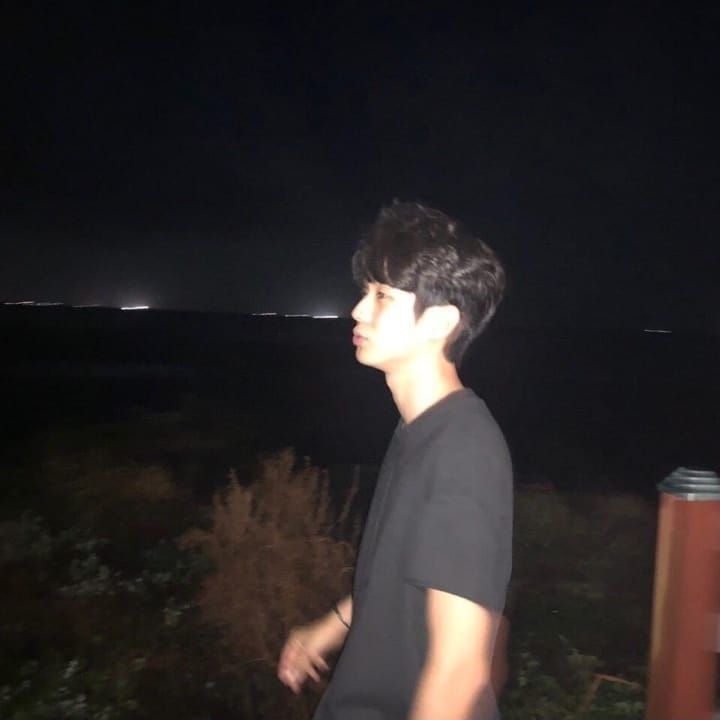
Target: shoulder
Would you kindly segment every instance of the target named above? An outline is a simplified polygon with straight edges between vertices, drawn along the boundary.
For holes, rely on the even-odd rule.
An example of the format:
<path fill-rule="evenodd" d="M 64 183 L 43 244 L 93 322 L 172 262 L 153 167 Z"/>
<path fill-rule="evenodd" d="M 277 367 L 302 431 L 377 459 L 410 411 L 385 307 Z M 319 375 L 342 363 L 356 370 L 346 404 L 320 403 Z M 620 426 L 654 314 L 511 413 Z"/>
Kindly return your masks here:
<path fill-rule="evenodd" d="M 447 446 L 461 447 L 465 442 L 470 442 L 474 445 L 478 445 L 485 449 L 501 451 L 506 447 L 505 438 L 498 424 L 484 400 L 471 392 L 466 394 L 456 403 L 448 414 L 440 434 L 441 443 Z"/>
<path fill-rule="evenodd" d="M 430 489 L 431 495 L 437 492 L 486 497 L 488 493 L 506 494 L 512 490 L 512 464 L 506 440 L 494 417 L 482 399 L 471 393 L 453 408 L 428 445 L 427 451 L 433 455 L 434 480 Z"/>
<path fill-rule="evenodd" d="M 510 455 L 504 435 L 494 417 L 484 401 L 473 393 L 468 393 L 449 412 L 434 438 L 432 450 L 441 459 L 447 462 L 467 463 L 473 466 L 492 460 L 500 464 L 510 464 Z"/>

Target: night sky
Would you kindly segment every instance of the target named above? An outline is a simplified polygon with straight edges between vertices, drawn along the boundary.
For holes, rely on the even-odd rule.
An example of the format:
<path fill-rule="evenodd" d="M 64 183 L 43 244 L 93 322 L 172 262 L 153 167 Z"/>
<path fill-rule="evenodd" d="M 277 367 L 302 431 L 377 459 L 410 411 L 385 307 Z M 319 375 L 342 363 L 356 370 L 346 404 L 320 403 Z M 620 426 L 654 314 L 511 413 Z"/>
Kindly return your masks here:
<path fill-rule="evenodd" d="M 392 198 L 424 201 L 462 219 L 499 252 L 510 274 L 504 320 L 520 324 L 720 330 L 720 208 L 718 66 L 720 15 L 717 5 L 660 10 L 660 4 L 533 3 L 508 5 L 504 11 L 450 9 L 443 4 L 396 2 L 374 11 L 368 2 L 259 7 L 216 4 L 140 3 L 135 11 L 120 3 L 56 3 L 3 11 L 1 54 L 4 71 L 0 195 L 0 299 L 222 311 L 347 314 L 356 296 L 348 263 L 360 232 Z"/>

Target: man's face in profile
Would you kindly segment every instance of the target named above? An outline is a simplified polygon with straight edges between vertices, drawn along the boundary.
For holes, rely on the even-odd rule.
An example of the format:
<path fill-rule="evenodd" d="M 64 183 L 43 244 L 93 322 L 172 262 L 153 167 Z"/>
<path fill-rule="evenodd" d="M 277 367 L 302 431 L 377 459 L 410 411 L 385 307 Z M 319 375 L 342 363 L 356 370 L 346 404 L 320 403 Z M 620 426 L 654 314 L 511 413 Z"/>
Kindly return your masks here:
<path fill-rule="evenodd" d="M 415 294 L 375 282 L 368 282 L 364 288 L 362 297 L 353 309 L 352 317 L 357 322 L 352 336 L 356 351 L 356 359 L 362 364 L 387 372 L 411 361 L 420 352 L 422 338 L 414 312 Z"/>

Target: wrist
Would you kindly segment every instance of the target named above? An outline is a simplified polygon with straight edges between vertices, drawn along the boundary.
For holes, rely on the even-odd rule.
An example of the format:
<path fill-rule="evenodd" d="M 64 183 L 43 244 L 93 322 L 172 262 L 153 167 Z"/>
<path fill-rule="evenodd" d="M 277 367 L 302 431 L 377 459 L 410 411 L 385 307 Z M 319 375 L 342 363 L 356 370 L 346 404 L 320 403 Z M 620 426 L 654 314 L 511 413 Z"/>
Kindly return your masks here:
<path fill-rule="evenodd" d="M 344 616 L 339 608 L 337 603 L 335 603 L 332 608 L 331 611 L 342 625 L 349 631 L 350 624 Z"/>
<path fill-rule="evenodd" d="M 329 646 L 335 649 L 342 645 L 347 634 L 348 630 L 341 622 L 337 615 L 331 609 L 322 619 L 322 625 L 324 629 L 323 633 Z"/>

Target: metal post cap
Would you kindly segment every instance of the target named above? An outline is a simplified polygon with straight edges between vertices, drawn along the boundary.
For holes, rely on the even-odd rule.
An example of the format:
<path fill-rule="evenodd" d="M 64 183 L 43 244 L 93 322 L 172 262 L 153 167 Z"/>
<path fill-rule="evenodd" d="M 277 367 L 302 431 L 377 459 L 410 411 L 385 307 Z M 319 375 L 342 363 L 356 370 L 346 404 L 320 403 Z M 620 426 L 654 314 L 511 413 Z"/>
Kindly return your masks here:
<path fill-rule="evenodd" d="M 715 472 L 708 470 L 703 470 L 680 467 L 675 470 L 657 485 L 659 491 L 693 501 L 708 500 L 720 501 L 720 478 Z"/>

